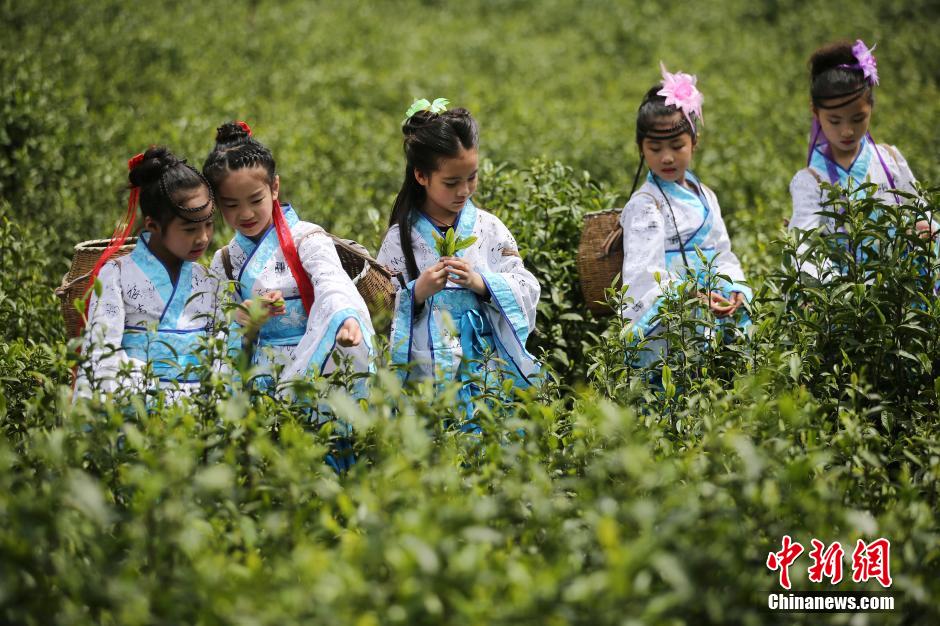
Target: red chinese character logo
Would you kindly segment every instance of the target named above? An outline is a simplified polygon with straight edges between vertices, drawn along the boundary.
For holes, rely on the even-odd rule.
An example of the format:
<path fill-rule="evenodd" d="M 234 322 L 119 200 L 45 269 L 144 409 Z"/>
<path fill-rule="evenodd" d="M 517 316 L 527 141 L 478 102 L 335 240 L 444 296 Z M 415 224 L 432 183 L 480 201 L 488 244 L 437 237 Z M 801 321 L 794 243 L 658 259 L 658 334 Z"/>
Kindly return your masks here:
<path fill-rule="evenodd" d="M 844 554 L 844 550 L 839 542 L 834 542 L 824 550 L 825 544 L 815 538 L 811 540 L 813 549 L 809 554 L 813 561 L 813 565 L 808 568 L 810 582 L 821 583 L 824 577 L 829 578 L 832 584 L 837 584 L 843 579 L 843 566 L 842 561 Z"/>
<path fill-rule="evenodd" d="M 769 569 L 773 571 L 780 569 L 779 578 L 779 584 L 786 589 L 790 589 L 791 587 L 788 568 L 804 550 L 803 546 L 797 542 L 792 542 L 790 535 L 784 535 L 782 542 L 782 550 L 778 552 L 772 552 L 768 554 L 766 564 Z"/>
<path fill-rule="evenodd" d="M 870 578 L 874 578 L 885 588 L 890 587 L 892 583 L 890 572 L 890 540 L 880 538 L 866 545 L 862 538 L 858 540 L 852 556 L 853 570 L 853 582 L 867 582 Z"/>

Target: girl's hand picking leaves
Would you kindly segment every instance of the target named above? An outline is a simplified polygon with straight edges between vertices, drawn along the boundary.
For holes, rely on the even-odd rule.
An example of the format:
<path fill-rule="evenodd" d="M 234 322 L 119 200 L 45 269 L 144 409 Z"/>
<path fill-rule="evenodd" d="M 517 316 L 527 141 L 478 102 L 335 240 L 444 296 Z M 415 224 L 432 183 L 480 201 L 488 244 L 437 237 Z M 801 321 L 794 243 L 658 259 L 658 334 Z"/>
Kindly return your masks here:
<path fill-rule="evenodd" d="M 449 280 L 457 285 L 471 290 L 478 295 L 484 296 L 488 291 L 486 284 L 481 275 L 474 270 L 472 264 L 464 259 L 453 257 L 445 257 L 442 260 L 449 273 Z"/>
<path fill-rule="evenodd" d="M 361 343 L 363 338 L 360 326 L 355 319 L 351 318 L 345 321 L 338 331 L 336 336 L 336 340 L 339 345 L 343 347 L 352 347 L 357 346 Z"/>
<path fill-rule="evenodd" d="M 286 314 L 286 304 L 281 291 L 275 290 L 263 295 L 260 299 L 267 305 L 270 316 L 278 316 Z"/>
<path fill-rule="evenodd" d="M 280 291 L 272 291 L 256 299 L 244 301 L 235 312 L 235 321 L 246 329 L 246 333 L 253 336 L 270 317 L 284 315 L 286 311 L 286 304 Z"/>
<path fill-rule="evenodd" d="M 713 291 L 709 295 L 709 306 L 712 312 L 719 318 L 724 318 L 733 315 L 744 302 L 744 296 L 739 292 L 732 292 L 730 299 L 726 299 L 721 293 Z"/>
<path fill-rule="evenodd" d="M 448 270 L 441 260 L 423 271 L 415 283 L 414 293 L 416 304 L 421 305 L 429 298 L 443 289 L 447 282 Z"/>

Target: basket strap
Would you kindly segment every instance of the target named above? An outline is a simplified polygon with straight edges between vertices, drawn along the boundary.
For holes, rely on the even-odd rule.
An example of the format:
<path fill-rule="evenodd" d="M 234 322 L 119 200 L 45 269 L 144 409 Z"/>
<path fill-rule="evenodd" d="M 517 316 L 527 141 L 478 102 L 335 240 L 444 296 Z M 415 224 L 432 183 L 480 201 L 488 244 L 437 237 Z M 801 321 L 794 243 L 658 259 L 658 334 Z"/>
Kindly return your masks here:
<path fill-rule="evenodd" d="M 662 210 L 662 205 L 657 197 L 650 193 L 642 191 L 635 193 L 635 195 L 643 195 L 648 197 L 653 200 L 654 204 L 656 205 L 657 209 Z"/>
<path fill-rule="evenodd" d="M 502 252 L 502 256 L 513 256 L 519 258 L 521 258 L 521 256 L 518 251 L 518 250 L 506 248 L 503 248 Z"/>
<path fill-rule="evenodd" d="M 615 252 L 623 250 L 624 244 L 624 232 L 622 226 L 618 225 L 605 239 L 602 245 L 602 251 L 598 254 L 598 258 L 605 258 Z M 642 195 L 647 196 L 652 199 L 658 210 L 662 211 L 662 206 L 658 198 L 652 194 L 640 191 L 634 195 Z"/>
<path fill-rule="evenodd" d="M 354 240 L 350 239 L 344 239 L 332 234 L 328 235 L 333 239 L 334 243 L 340 244 L 341 247 L 367 260 L 373 260 L 366 247 Z"/>
<path fill-rule="evenodd" d="M 226 244 L 221 250 L 221 257 L 224 270 L 226 276 L 229 281 L 235 280 L 234 275 L 234 269 L 232 264 L 230 250 Z"/>
<path fill-rule="evenodd" d="M 898 157 L 898 153 L 895 147 L 888 144 L 883 144 L 889 154 L 900 172 L 901 169 L 900 164 Z"/>
<path fill-rule="evenodd" d="M 67 275 L 63 277 L 63 281 L 61 285 L 54 290 L 55 295 L 61 297 L 65 296 L 68 290 L 82 281 L 88 280 L 91 275 L 91 271 L 66 282 Z"/>
<path fill-rule="evenodd" d="M 808 168 L 804 168 L 817 182 L 821 184 L 823 182 L 821 177 L 817 171 L 811 167 L 806 167 Z"/>
<path fill-rule="evenodd" d="M 602 245 L 602 250 L 598 257 L 603 258 L 609 256 L 615 251 L 623 249 L 623 227 L 619 225 L 607 235 Z"/>

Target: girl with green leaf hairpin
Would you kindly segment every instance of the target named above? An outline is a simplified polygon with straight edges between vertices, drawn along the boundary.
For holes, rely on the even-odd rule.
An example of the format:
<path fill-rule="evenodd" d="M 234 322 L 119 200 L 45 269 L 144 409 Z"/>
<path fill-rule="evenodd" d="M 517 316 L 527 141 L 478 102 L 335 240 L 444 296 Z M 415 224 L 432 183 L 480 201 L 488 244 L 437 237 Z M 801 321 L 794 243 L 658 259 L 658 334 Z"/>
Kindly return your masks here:
<path fill-rule="evenodd" d="M 404 182 L 396 200 L 378 260 L 400 275 L 391 336 L 392 362 L 402 366 L 402 378 L 434 378 L 439 381 L 459 380 L 467 415 L 464 430 L 476 430 L 472 417 L 472 398 L 481 391 L 480 379 L 512 379 L 514 387 L 524 387 L 536 382 L 540 365 L 526 349 L 526 340 L 534 328 L 540 285 L 524 265 L 512 235 L 498 218 L 474 205 L 471 199 L 478 181 L 478 126 L 468 111 L 461 108 L 446 110 L 447 99 L 419 100 L 412 105 L 402 126 L 406 160 Z"/>

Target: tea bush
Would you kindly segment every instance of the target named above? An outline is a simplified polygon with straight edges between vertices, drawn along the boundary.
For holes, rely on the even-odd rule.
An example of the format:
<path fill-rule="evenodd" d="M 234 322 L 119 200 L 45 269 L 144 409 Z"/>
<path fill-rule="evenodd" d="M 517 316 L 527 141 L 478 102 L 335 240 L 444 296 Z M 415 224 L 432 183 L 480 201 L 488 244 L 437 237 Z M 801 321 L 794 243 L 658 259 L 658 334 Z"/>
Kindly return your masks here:
<path fill-rule="evenodd" d="M 869 304 L 826 296 L 831 290 L 792 287 L 805 278 L 791 261 L 769 278 L 753 310 L 756 332 L 729 345 L 712 370 L 714 343 L 670 341 L 670 351 L 683 354 L 660 384 L 648 384 L 650 371 L 625 366 L 629 338 L 614 332 L 584 353 L 594 363 L 625 365 L 593 369 L 593 385 L 579 392 L 550 385 L 538 393 L 521 391 L 512 404 L 480 402 L 482 435 L 470 437 L 453 427 L 456 390 L 421 385 L 404 394 L 395 373 L 382 369 L 375 376 L 368 400 L 359 405 L 337 390 L 326 396 L 333 411 L 354 427 L 358 462 L 339 477 L 322 461 L 334 444 L 330 430 L 312 431 L 302 410 L 215 375 L 205 378 L 202 393 L 186 401 L 128 395 L 71 402 L 61 386 L 67 364 L 65 351 L 48 352 L 30 367 L 49 377 L 27 394 L 12 396 L 6 373 L 3 422 L 0 548 L 4 572 L 3 617 L 11 623 L 293 623 L 305 621 L 471 623 L 621 623 L 625 615 L 637 623 L 784 623 L 764 605 L 777 580 L 763 563 L 786 533 L 807 544 L 812 536 L 853 546 L 857 538 L 890 537 L 897 610 L 870 623 L 928 623 L 936 617 L 937 484 L 940 454 L 936 395 L 914 385 L 932 385 L 924 368 L 907 373 L 908 404 L 891 400 L 893 377 L 871 377 L 884 353 L 834 340 L 849 329 L 863 328 L 872 341 L 889 331 L 865 327 L 873 302 L 894 301 L 896 284 L 933 294 L 915 254 L 902 254 L 886 265 L 880 256 L 926 243 L 915 237 L 887 237 L 888 227 L 900 232 L 913 210 L 861 201 L 845 203 L 846 233 L 876 238 L 881 245 L 857 263 L 857 273 L 831 277 L 861 285 Z M 810 237 L 807 256 L 845 261 L 845 248 L 837 238 Z M 839 325 L 810 324 L 823 299 Z M 790 571 L 797 589 L 818 589 L 796 565 Z M 918 345 L 922 368 L 936 359 L 935 343 Z M 786 623 L 820 623 L 816 616 L 787 614 Z M 665 314 L 692 319 L 683 301 Z M 504 175 L 526 182 L 539 168 Z M 919 324 L 936 323 L 936 311 L 927 307 Z M 875 270 L 883 274 L 877 286 L 864 282 Z M 875 589 L 843 582 L 838 590 Z M 18 356 L 4 351 L 5 368 Z"/>
<path fill-rule="evenodd" d="M 196 3 L 0 2 L 0 422 L 0 622 L 15 624 L 566 623 L 587 624 L 937 623 L 940 592 L 938 307 L 934 283 L 939 262 L 932 246 L 910 232 L 915 216 L 940 206 L 936 189 L 896 206 L 833 196 L 832 213 L 844 235 L 784 235 L 780 224 L 789 211 L 786 183 L 805 158 L 806 58 L 818 44 L 841 36 L 877 42 L 881 81 L 872 129 L 876 139 L 899 145 L 923 182 L 940 178 L 930 123 L 938 114 L 940 24 L 935 3 L 756 3 L 731 0 L 696 5 L 558 0 L 465 1 L 459 10 L 440 2 L 212 2 Z M 284 194 L 306 218 L 376 249 L 401 178 L 400 116 L 413 97 L 441 97 L 469 107 L 482 123 L 479 202 L 507 223 L 543 289 L 532 345 L 556 376 L 538 391 L 519 391 L 505 404 L 493 388 L 479 403 L 480 436 L 460 434 L 454 388 L 402 387 L 381 357 L 366 400 L 358 404 L 324 379 L 303 390 L 353 427 L 356 464 L 339 476 L 323 460 L 344 441 L 335 423 L 316 431 L 306 409 L 242 385 L 252 374 L 233 362 L 238 378 L 204 370 L 199 394 L 184 400 L 125 389 L 114 396 L 71 400 L 70 376 L 83 360 L 66 346 L 54 295 L 75 242 L 108 235 L 123 205 L 124 160 L 153 142 L 164 142 L 200 165 L 220 121 L 246 118 L 277 156 Z M 658 62 L 700 75 L 707 120 L 694 168 L 719 195 L 736 250 L 755 289 L 750 331 L 730 340 L 698 332 L 715 323 L 688 292 L 665 306 L 666 366 L 635 368 L 630 357 L 638 348 L 620 318 L 597 320 L 584 310 L 574 260 L 583 213 L 624 205 L 637 162 L 632 121 L 640 96 L 659 76 Z M 890 538 L 895 611 L 869 615 L 772 613 L 764 607 L 778 580 L 764 563 L 786 534 L 801 542 Z M 810 584 L 805 553 L 790 570 L 796 590 L 880 591 L 877 583 Z M 806 258 L 837 268 L 822 285 L 799 269 Z M 216 244 L 232 234 L 220 224 Z"/>
<path fill-rule="evenodd" d="M 588 212 L 615 208 L 618 198 L 610 189 L 593 181 L 587 172 L 576 174 L 573 169 L 556 162 L 536 160 L 523 169 L 512 169 L 486 162 L 480 175 L 487 183 L 480 196 L 482 205 L 504 217 L 507 226 L 519 243 L 520 251 L 527 265 L 542 285 L 536 331 L 529 349 L 544 352 L 544 360 L 571 379 L 584 376 L 585 371 L 585 353 L 591 339 L 603 328 L 586 309 L 580 288 L 576 257 L 570 252 L 578 249 L 583 215 Z"/>

